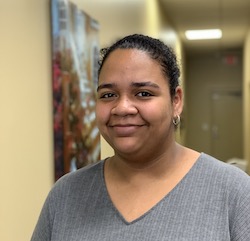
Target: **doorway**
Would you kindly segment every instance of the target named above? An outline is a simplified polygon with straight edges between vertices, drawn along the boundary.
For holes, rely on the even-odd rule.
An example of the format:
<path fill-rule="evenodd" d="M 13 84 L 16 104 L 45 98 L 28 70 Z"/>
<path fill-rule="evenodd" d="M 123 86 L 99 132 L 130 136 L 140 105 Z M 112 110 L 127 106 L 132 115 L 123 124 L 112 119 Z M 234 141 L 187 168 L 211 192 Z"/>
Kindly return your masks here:
<path fill-rule="evenodd" d="M 211 94 L 211 150 L 211 154 L 215 157 L 223 161 L 226 161 L 231 158 L 243 158 L 243 128 L 242 95 L 242 90 L 214 90 Z"/>

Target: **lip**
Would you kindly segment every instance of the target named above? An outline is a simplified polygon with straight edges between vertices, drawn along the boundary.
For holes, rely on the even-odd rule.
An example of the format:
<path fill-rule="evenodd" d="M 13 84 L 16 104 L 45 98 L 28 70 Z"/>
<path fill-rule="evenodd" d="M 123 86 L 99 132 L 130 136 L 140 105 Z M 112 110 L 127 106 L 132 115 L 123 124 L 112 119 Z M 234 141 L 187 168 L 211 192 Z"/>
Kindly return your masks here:
<path fill-rule="evenodd" d="M 138 130 L 139 129 L 145 125 L 126 124 L 116 124 L 114 125 L 110 125 L 109 127 L 115 132 L 117 136 L 125 137 L 127 136 L 131 136 L 137 132 Z"/>

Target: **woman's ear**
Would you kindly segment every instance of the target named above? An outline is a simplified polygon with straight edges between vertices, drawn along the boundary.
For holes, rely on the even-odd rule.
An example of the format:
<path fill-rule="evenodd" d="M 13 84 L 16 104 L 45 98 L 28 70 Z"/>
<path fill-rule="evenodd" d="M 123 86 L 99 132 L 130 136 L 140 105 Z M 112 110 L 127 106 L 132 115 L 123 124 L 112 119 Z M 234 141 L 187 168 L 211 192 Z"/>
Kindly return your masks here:
<path fill-rule="evenodd" d="M 183 91 L 181 87 L 179 86 L 176 87 L 175 95 L 173 97 L 173 111 L 174 116 L 181 115 L 183 108 Z"/>

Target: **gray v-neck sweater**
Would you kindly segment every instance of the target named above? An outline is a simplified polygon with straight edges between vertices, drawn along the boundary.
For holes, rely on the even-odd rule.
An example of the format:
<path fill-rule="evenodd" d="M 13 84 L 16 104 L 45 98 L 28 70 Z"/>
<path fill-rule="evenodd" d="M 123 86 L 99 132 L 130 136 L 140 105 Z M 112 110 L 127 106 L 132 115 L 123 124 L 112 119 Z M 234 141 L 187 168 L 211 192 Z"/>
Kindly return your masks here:
<path fill-rule="evenodd" d="M 224 163 L 202 153 L 187 175 L 178 183 L 176 187 L 151 209 L 146 213 L 132 222 L 127 222 L 114 206 L 108 194 L 105 184 L 103 170 L 105 161 L 101 161 L 96 164 L 66 175 L 57 182 L 49 194 L 42 210 L 31 240 L 36 241 L 150 241 L 230 241 L 250 241 L 250 180 L 249 176 L 237 168 Z"/>

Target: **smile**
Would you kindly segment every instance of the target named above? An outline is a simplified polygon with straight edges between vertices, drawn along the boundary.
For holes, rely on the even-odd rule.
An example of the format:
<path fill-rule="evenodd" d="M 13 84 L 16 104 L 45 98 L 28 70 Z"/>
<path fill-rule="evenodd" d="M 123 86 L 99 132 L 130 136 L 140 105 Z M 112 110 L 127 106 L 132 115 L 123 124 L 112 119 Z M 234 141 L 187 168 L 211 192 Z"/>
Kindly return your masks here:
<path fill-rule="evenodd" d="M 123 137 L 130 136 L 136 133 L 141 127 L 146 126 L 144 125 L 138 125 L 130 124 L 122 125 L 116 124 L 118 125 L 110 125 L 109 127 L 114 131 L 117 136 Z"/>

